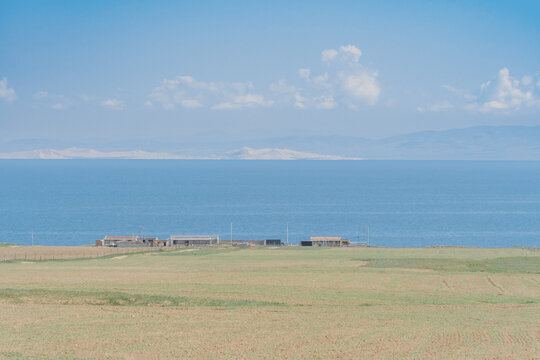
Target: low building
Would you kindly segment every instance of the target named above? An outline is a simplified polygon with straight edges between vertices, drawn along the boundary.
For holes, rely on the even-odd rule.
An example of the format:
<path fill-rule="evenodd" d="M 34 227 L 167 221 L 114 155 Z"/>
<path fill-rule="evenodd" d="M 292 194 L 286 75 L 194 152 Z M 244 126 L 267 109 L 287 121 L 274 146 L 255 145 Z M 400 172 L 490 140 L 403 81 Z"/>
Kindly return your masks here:
<path fill-rule="evenodd" d="M 174 235 L 169 237 L 169 246 L 207 246 L 214 245 L 219 243 L 219 239 L 217 236 L 209 235 L 192 235 L 194 236 L 186 235 Z"/>
<path fill-rule="evenodd" d="M 167 246 L 167 240 L 160 240 L 156 237 L 146 237 L 138 236 L 132 235 L 134 236 L 105 236 L 105 239 L 96 240 L 96 246 L 119 247 L 148 247 L 163 246 Z"/>
<path fill-rule="evenodd" d="M 281 246 L 282 244 L 280 239 L 267 239 L 263 240 L 223 240 L 222 243 L 225 244 L 230 244 L 234 246 L 252 246 L 256 245 L 263 246 Z"/>
<path fill-rule="evenodd" d="M 266 239 L 264 245 L 269 246 L 280 246 L 282 245 L 281 240 L 282 239 Z"/>
<path fill-rule="evenodd" d="M 138 237 L 139 241 L 140 241 L 145 245 L 151 247 L 165 247 L 169 244 L 167 239 L 161 239 L 161 240 L 157 237 Z"/>
<path fill-rule="evenodd" d="M 134 246 L 134 245 L 138 244 L 137 237 L 138 236 L 105 236 L 104 239 L 96 241 L 96 245 L 101 246 L 114 247 L 130 245 Z"/>
<path fill-rule="evenodd" d="M 350 241 L 348 239 L 344 239 L 340 237 L 311 237 L 309 241 L 302 241 L 300 242 L 300 246 L 324 246 L 339 247 L 348 246 L 350 245 Z"/>

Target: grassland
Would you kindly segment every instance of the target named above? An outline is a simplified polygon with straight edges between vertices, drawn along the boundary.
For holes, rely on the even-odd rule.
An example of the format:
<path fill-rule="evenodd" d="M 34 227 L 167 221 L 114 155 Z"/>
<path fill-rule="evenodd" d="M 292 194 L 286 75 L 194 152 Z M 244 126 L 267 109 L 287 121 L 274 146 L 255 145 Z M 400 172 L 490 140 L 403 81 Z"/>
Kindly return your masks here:
<path fill-rule="evenodd" d="M 334 359 L 540 359 L 540 252 L 536 249 L 479 249 L 459 248 L 381 249 L 372 248 L 310 249 L 288 248 L 207 249 L 141 253 L 64 261 L 0 261 L 0 358 L 19 359 Z"/>
<path fill-rule="evenodd" d="M 0 262 L 16 260 L 30 260 L 34 261 L 53 260 L 62 260 L 88 258 L 128 254 L 139 252 L 158 251 L 168 250 L 168 248 L 158 247 L 107 247 L 85 246 L 73 247 L 75 246 L 22 246 L 6 243 L 0 243 Z"/>

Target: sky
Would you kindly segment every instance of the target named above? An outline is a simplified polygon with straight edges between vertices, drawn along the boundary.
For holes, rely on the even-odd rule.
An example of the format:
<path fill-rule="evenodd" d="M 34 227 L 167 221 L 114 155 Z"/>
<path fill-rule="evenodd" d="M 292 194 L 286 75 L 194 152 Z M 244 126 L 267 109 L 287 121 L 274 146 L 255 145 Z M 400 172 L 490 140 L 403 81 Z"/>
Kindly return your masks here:
<path fill-rule="evenodd" d="M 540 2 L 536 1 L 264 1 L 58 1 L 2 0 L 0 4 L 0 142 L 20 139 L 101 140 L 173 139 L 195 141 L 236 140 L 286 136 L 339 135 L 378 138 L 425 130 L 438 130 L 487 125 L 540 125 Z"/>

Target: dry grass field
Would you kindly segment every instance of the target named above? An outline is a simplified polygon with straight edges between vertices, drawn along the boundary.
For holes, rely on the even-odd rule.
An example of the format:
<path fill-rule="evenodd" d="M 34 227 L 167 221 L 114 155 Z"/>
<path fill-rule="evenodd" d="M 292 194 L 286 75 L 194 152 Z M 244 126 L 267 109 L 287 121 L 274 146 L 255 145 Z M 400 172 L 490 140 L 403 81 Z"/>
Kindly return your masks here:
<path fill-rule="evenodd" d="M 480 249 L 458 248 L 392 249 L 362 248 L 287 248 L 195 249 L 140 253 L 74 260 L 34 261 L 23 260 L 0 262 L 0 358 L 7 359 L 540 359 L 540 252 L 536 249 Z"/>
<path fill-rule="evenodd" d="M 107 247 L 85 246 L 78 247 L 68 246 L 21 246 L 4 243 L 0 243 L 0 262 L 15 260 L 40 261 L 45 260 L 60 260 L 86 258 L 101 257 L 111 255 L 129 254 L 143 252 L 165 250 L 170 248 L 130 247 Z"/>

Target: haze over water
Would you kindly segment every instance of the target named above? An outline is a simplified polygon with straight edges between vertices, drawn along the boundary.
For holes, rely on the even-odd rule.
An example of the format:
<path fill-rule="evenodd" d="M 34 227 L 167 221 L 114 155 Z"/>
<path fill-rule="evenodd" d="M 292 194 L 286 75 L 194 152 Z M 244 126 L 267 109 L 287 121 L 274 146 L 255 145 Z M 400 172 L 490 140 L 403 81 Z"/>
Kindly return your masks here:
<path fill-rule="evenodd" d="M 540 246 L 540 162 L 395 161 L 193 161 L 159 160 L 4 160 L 0 162 L 0 242 L 30 244 L 33 229 L 36 245 L 76 245 L 89 244 L 106 235 L 141 234 L 141 225 L 145 234 L 165 238 L 172 234 L 221 234 L 223 239 L 230 239 L 230 222 L 233 222 L 233 239 L 286 238 L 286 222 L 289 222 L 289 241 L 294 243 L 312 236 L 343 236 L 355 241 L 365 241 L 367 225 L 370 230 L 370 240 L 373 245 L 399 247 L 446 245 L 497 247 Z"/>

